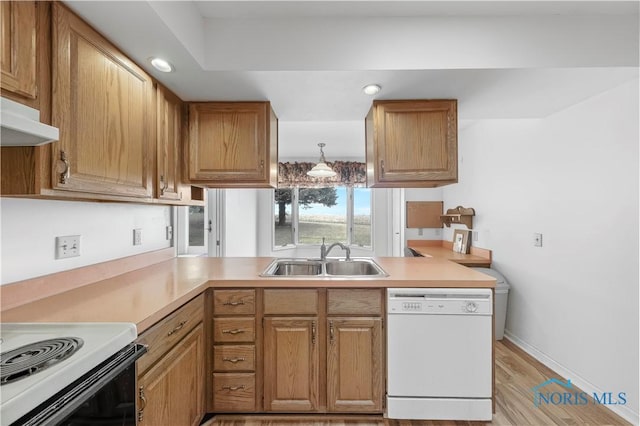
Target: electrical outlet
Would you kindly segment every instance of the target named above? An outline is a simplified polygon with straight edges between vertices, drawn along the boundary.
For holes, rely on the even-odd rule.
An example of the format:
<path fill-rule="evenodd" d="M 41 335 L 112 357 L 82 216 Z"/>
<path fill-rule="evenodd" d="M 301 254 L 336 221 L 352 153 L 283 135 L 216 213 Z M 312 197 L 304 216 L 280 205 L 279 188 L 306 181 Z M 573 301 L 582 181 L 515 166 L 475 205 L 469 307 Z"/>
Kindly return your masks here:
<path fill-rule="evenodd" d="M 472 240 L 473 242 L 477 242 L 479 237 L 479 232 L 477 231 L 472 231 Z"/>
<path fill-rule="evenodd" d="M 142 243 L 142 230 L 139 228 L 137 228 L 133 230 L 133 245 L 141 245 Z"/>
<path fill-rule="evenodd" d="M 534 233 L 533 236 L 533 245 L 536 247 L 542 247 L 543 245 L 543 239 L 542 241 L 543 236 L 542 233 Z"/>
<path fill-rule="evenodd" d="M 55 258 L 60 259 L 72 257 L 76 257 L 80 256 L 80 235 L 74 235 L 70 236 L 64 236 L 56 237 L 56 247 Z"/>
<path fill-rule="evenodd" d="M 170 225 L 166 227 L 166 240 L 172 240 L 173 236 L 173 229 Z"/>

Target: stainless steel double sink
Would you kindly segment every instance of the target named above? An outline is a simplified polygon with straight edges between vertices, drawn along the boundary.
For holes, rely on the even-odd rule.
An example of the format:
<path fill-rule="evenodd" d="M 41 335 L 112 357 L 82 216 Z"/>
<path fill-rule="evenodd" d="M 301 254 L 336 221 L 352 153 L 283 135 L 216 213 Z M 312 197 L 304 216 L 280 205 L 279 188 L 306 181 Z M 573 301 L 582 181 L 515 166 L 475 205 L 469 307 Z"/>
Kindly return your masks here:
<path fill-rule="evenodd" d="M 300 258 L 280 258 L 273 260 L 260 276 L 265 277 L 280 277 L 284 276 L 293 277 L 306 277 L 321 278 L 325 277 L 358 278 L 365 278 L 384 277 L 389 275 L 373 260 L 368 258 L 353 258 L 348 260 L 342 259 L 329 259 L 325 260 Z"/>

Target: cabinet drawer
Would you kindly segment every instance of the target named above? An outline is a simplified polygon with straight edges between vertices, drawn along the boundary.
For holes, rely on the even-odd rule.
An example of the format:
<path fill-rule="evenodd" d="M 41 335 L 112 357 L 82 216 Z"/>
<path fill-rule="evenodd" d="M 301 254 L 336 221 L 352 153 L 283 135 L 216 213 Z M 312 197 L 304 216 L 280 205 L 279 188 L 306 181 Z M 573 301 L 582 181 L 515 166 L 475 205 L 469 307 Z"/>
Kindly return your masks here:
<path fill-rule="evenodd" d="M 383 298 L 383 289 L 327 289 L 327 315 L 369 315 L 378 316 L 383 314 L 382 304 Z"/>
<path fill-rule="evenodd" d="M 228 315 L 239 314 L 248 315 L 255 314 L 255 289 L 249 289 L 247 290 L 214 290 L 214 315 Z"/>
<path fill-rule="evenodd" d="M 255 338 L 255 318 L 214 318 L 214 343 L 235 342 L 254 342 Z"/>
<path fill-rule="evenodd" d="M 214 411 L 224 412 L 251 411 L 255 410 L 255 373 L 213 373 L 213 392 L 214 404 L 213 402 Z"/>
<path fill-rule="evenodd" d="M 214 371 L 255 371 L 255 345 L 214 345 Z"/>
<path fill-rule="evenodd" d="M 319 311 L 318 302 L 318 291 L 310 289 L 264 289 L 264 315 L 271 315 L 275 314 L 280 315 L 286 315 L 290 314 L 301 315 L 317 315 Z"/>
<path fill-rule="evenodd" d="M 204 301 L 204 296 L 200 295 L 169 315 L 139 337 L 138 342 L 148 346 L 148 350 L 146 354 L 137 361 L 138 374 L 142 374 L 146 370 L 192 330 L 195 326 L 203 321 Z"/>

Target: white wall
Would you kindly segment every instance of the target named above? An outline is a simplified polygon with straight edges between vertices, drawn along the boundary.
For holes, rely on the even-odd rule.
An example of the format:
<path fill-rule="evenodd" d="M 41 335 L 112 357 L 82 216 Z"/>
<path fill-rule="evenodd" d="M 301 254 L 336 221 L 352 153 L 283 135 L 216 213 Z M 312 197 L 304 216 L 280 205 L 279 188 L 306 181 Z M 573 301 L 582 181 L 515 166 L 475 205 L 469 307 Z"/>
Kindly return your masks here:
<path fill-rule="evenodd" d="M 460 183 L 443 188 L 445 205 L 462 205 L 475 207 L 474 227 L 479 231 L 479 241 L 473 244 L 493 249 L 494 266 L 504 274 L 511 285 L 506 328 L 509 336 L 587 391 L 627 392 L 628 405 L 611 407 L 637 424 L 638 420 L 639 301 L 638 202 L 639 87 L 637 79 L 543 119 L 535 120 L 497 120 L 480 122 L 464 130 L 459 137 Z M 533 232 L 543 233 L 543 247 L 533 247 Z"/>
<path fill-rule="evenodd" d="M 250 257 L 257 256 L 258 238 L 258 219 L 259 215 L 258 206 L 258 193 L 264 190 L 252 189 L 225 189 L 225 214 L 224 218 L 225 225 L 224 234 L 224 255 L 227 257 Z"/>
<path fill-rule="evenodd" d="M 119 258 L 170 247 L 170 241 L 166 240 L 166 228 L 171 222 L 171 207 L 116 203 L 99 203 L 1 198 L 0 203 L 1 225 L 1 284 L 4 284 Z M 55 260 L 55 236 L 81 235 L 80 257 Z M 133 228 L 142 228 L 142 245 L 133 246 Z"/>

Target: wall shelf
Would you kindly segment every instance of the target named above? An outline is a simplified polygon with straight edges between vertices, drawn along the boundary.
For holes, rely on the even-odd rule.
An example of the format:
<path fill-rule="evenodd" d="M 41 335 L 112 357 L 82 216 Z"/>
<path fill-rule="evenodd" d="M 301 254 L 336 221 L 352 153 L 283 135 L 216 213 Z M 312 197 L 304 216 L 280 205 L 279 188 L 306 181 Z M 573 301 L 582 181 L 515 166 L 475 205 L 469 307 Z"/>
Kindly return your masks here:
<path fill-rule="evenodd" d="M 440 219 L 443 225 L 449 228 L 451 224 L 464 224 L 468 229 L 472 229 L 473 221 L 473 216 L 475 216 L 475 210 L 472 208 L 465 208 L 461 206 L 457 206 L 456 208 L 451 209 L 447 209 L 446 214 L 440 216 Z"/>

